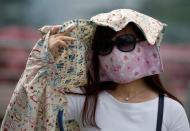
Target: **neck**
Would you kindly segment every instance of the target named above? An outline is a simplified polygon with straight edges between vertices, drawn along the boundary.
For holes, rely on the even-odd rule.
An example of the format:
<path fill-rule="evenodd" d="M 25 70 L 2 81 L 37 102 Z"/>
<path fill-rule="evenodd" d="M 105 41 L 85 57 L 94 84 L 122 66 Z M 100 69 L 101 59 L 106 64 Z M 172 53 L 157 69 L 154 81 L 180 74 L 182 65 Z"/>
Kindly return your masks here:
<path fill-rule="evenodd" d="M 150 87 L 146 85 L 143 79 L 139 79 L 137 80 L 136 80 L 127 84 L 119 84 L 117 88 L 115 90 L 111 91 L 109 91 L 113 96 L 123 98 L 136 96 L 135 95 L 138 97 L 135 97 L 134 101 L 138 99 L 142 100 L 142 101 L 149 98 L 154 96 L 155 98 L 155 92 L 152 91 Z"/>

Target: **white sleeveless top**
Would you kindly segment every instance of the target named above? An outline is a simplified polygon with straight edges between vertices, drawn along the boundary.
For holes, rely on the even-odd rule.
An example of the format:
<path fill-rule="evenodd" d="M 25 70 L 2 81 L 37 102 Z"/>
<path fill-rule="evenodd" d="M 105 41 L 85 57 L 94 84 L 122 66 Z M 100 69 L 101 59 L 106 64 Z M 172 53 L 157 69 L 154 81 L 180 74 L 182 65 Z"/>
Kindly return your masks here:
<path fill-rule="evenodd" d="M 137 103 L 127 103 L 121 102 L 119 101 L 106 91 L 104 91 L 100 93 L 98 100 L 96 112 L 96 121 L 97 125 L 102 129 L 98 129 L 94 127 L 88 126 L 90 127 L 83 127 L 82 125 L 81 118 L 83 106 L 85 100 L 85 96 L 74 95 L 68 94 L 66 95 L 68 100 L 68 112 L 66 118 L 67 120 L 71 119 L 75 119 L 79 123 L 81 131 L 156 131 L 157 118 L 158 104 L 159 97 L 157 97 L 151 100 L 143 102 Z M 172 99 L 168 97 L 165 97 L 164 108 L 164 114 L 163 118 L 162 131 L 190 131 L 190 129 L 188 119 L 184 109 L 179 103 Z"/>

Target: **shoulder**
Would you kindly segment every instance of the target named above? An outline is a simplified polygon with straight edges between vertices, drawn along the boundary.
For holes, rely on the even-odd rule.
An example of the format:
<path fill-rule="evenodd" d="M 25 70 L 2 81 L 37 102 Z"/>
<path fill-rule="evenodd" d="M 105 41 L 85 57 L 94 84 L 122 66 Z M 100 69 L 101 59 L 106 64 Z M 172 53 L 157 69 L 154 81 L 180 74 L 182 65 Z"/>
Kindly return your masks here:
<path fill-rule="evenodd" d="M 164 123 L 167 127 L 169 129 L 179 131 L 177 130 L 175 129 L 181 129 L 180 131 L 186 131 L 183 129 L 188 129 L 189 131 L 189 125 L 188 120 L 185 109 L 184 108 L 179 102 L 173 99 L 166 96 L 165 95 L 164 110 L 164 117 L 163 121 Z"/>
<path fill-rule="evenodd" d="M 164 108 L 164 112 L 167 117 L 170 118 L 175 117 L 173 116 L 177 117 L 181 117 L 181 116 L 186 114 L 184 107 L 177 101 L 167 96 L 165 96 Z"/>
<path fill-rule="evenodd" d="M 165 96 L 165 99 L 164 108 L 167 108 L 165 109 L 172 113 L 179 112 L 177 113 L 182 112 L 184 111 L 184 107 L 181 105 L 182 104 L 177 101 L 167 96 Z"/>

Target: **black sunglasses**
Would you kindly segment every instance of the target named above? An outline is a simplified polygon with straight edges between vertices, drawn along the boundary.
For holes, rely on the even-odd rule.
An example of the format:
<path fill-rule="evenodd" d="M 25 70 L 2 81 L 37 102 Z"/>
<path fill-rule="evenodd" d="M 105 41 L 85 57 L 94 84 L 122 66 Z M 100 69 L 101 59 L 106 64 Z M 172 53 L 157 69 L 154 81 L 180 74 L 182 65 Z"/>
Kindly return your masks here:
<path fill-rule="evenodd" d="M 125 52 L 129 52 L 135 49 L 136 43 L 138 42 L 135 36 L 131 34 L 125 34 L 127 35 L 123 35 L 116 38 L 117 39 L 113 41 L 111 40 L 105 41 L 102 43 L 98 43 L 96 46 L 96 51 L 97 51 L 99 55 L 104 56 L 110 54 L 112 51 L 114 46 L 116 45 L 116 46 L 120 51 Z"/>

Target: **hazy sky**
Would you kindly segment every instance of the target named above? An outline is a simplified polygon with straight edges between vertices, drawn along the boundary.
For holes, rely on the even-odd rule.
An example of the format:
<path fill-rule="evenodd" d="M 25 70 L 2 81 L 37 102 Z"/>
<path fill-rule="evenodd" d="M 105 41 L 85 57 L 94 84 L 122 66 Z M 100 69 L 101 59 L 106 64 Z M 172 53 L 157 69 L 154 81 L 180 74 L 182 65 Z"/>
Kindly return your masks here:
<path fill-rule="evenodd" d="M 35 25 L 42 24 L 58 24 L 63 22 L 67 20 L 79 18 L 89 18 L 94 15 L 98 13 L 100 13 L 104 11 L 106 12 L 114 9 L 121 8 L 125 8 L 140 9 L 141 5 L 140 7 L 141 3 L 139 1 L 135 0 L 116 0 L 118 1 L 112 0 L 97 0 L 93 1 L 85 0 L 54 0 L 56 1 L 48 0 L 33 0 L 29 10 L 31 17 L 30 21 L 34 23 L 31 23 Z M 40 15 L 40 20 L 39 18 Z"/>

